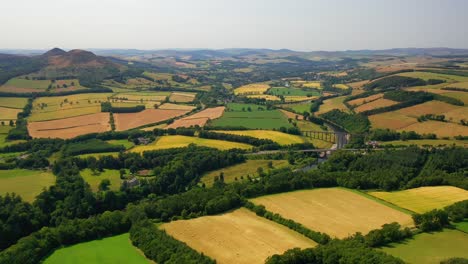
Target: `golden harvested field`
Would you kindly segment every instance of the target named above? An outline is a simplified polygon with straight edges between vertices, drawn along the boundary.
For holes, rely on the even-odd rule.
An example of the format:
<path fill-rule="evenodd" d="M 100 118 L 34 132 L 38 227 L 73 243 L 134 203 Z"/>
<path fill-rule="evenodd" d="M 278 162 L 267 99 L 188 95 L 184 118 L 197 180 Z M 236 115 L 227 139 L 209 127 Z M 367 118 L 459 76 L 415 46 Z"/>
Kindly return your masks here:
<path fill-rule="evenodd" d="M 334 88 L 343 89 L 347 89 L 350 87 L 344 84 L 334 84 L 333 86 Z"/>
<path fill-rule="evenodd" d="M 319 96 L 288 96 L 284 96 L 285 102 L 295 102 L 308 101 L 313 100 L 319 98 Z"/>
<path fill-rule="evenodd" d="M 91 106 L 84 106 L 59 110 L 47 111 L 39 111 L 33 112 L 31 116 L 27 119 L 31 122 L 34 121 L 46 121 L 59 120 L 65 118 L 77 117 L 80 116 L 93 114 L 101 112 L 101 108 L 100 105 L 93 105 Z"/>
<path fill-rule="evenodd" d="M 468 89 L 468 81 L 466 82 L 461 82 L 449 85 L 449 87 L 462 88 Z"/>
<path fill-rule="evenodd" d="M 147 109 L 143 111 L 136 113 L 118 113 L 114 114 L 115 125 L 117 131 L 122 131 L 131 129 L 135 128 L 149 124 L 156 123 L 180 116 L 190 112 L 189 110 L 175 110 L 153 109 Z"/>
<path fill-rule="evenodd" d="M 17 114 L 23 111 L 21 110 L 23 109 L 0 107 L 0 121 L 11 120 L 16 120 L 17 118 Z"/>
<path fill-rule="evenodd" d="M 33 138 L 59 138 L 66 139 L 90 133 L 98 133 L 108 131 L 110 130 L 109 117 L 109 113 L 95 113 L 97 114 L 85 115 L 55 120 L 36 122 L 28 122 L 28 131 Z"/>
<path fill-rule="evenodd" d="M 27 103 L 28 99 L 26 98 L 7 97 L 0 97 L 0 107 L 15 108 L 19 109 L 23 109 L 24 107 Z"/>
<path fill-rule="evenodd" d="M 270 85 L 263 83 L 253 83 L 255 84 L 251 84 L 245 85 L 235 89 L 234 92 L 237 95 L 244 95 L 261 94 L 265 93 L 270 87 Z"/>
<path fill-rule="evenodd" d="M 257 170 L 260 166 L 266 173 L 269 170 L 268 163 L 270 160 L 247 160 L 243 163 L 239 164 L 217 170 L 209 172 L 203 175 L 200 181 L 208 186 L 212 186 L 214 182 L 214 178 L 218 176 L 222 173 L 224 174 L 224 183 L 231 183 L 237 181 L 243 181 L 248 179 L 248 175 L 253 178 L 259 177 L 258 176 Z M 271 160 L 274 169 L 286 167 L 290 164 L 285 160 Z"/>
<path fill-rule="evenodd" d="M 365 81 L 354 82 L 345 84 L 347 85 L 354 89 L 358 89 L 356 90 L 362 89 L 362 87 L 366 84 L 370 82 L 367 80 L 363 80 Z"/>
<path fill-rule="evenodd" d="M 250 200 L 256 204 L 260 204 L 265 206 L 267 210 L 277 213 L 286 218 L 296 221 L 313 230 L 323 232 L 334 237 L 343 238 L 358 232 L 365 234 L 374 229 L 380 228 L 385 223 L 397 222 L 404 226 L 411 226 L 413 223 L 411 216 L 360 195 L 344 189 L 338 188 L 329 188 L 327 189 L 321 189 L 298 191 L 260 197 Z"/>
<path fill-rule="evenodd" d="M 270 101 L 280 101 L 280 98 L 274 95 L 261 94 L 257 94 L 255 95 L 248 95 L 245 97 L 252 98 L 257 98 L 264 99 Z"/>
<path fill-rule="evenodd" d="M 321 89 L 321 82 L 315 81 L 292 81 L 293 86 L 306 88 L 310 88 Z"/>
<path fill-rule="evenodd" d="M 188 105 L 184 105 L 168 103 L 165 103 L 158 107 L 158 109 L 171 110 L 185 110 L 190 111 L 194 109 L 196 107 Z"/>
<path fill-rule="evenodd" d="M 161 226 L 167 233 L 176 239 L 186 243 L 188 246 L 213 258 L 220 264 L 257 264 L 264 263 L 267 257 L 276 254 L 280 254 L 289 249 L 296 248 L 308 248 L 315 247 L 317 244 L 303 236 L 283 226 L 258 216 L 246 209 L 242 208 L 232 212 L 220 215 L 212 216 L 206 216 L 194 219 L 174 221 Z"/>
<path fill-rule="evenodd" d="M 208 108 L 192 115 L 176 120 L 171 124 L 167 126 L 167 128 L 171 128 L 186 127 L 195 126 L 197 125 L 201 127 L 203 126 L 210 120 L 218 118 L 222 116 L 225 110 L 225 106 L 219 106 L 221 107 Z"/>
<path fill-rule="evenodd" d="M 397 102 L 382 98 L 378 99 L 373 101 L 359 106 L 354 109 L 358 113 L 370 110 L 384 107 L 394 105 L 399 103 Z"/>
<path fill-rule="evenodd" d="M 195 137 L 184 136 L 178 135 L 172 136 L 164 136 L 160 137 L 155 141 L 148 145 L 142 145 L 134 147 L 129 151 L 141 153 L 145 151 L 158 150 L 162 149 L 177 148 L 187 147 L 188 145 L 193 144 L 200 146 L 215 148 L 222 150 L 235 149 L 235 148 L 242 149 L 250 149 L 253 147 L 249 145 L 241 143 L 219 140 L 207 139 Z"/>
<path fill-rule="evenodd" d="M 424 121 L 426 122 L 416 123 L 408 126 L 398 130 L 399 131 L 415 131 L 416 133 L 423 134 L 433 133 L 440 137 L 452 137 L 460 135 L 468 135 L 468 127 L 457 124 L 445 122 L 431 121 Z"/>
<path fill-rule="evenodd" d="M 191 102 L 195 99 L 196 93 L 188 93 L 174 92 L 170 95 L 169 100 L 169 101 L 173 102 L 182 103 Z"/>
<path fill-rule="evenodd" d="M 430 101 L 424 103 L 400 109 L 396 111 L 402 114 L 413 117 L 418 117 L 425 114 L 436 114 L 438 115 L 443 114 L 447 114 L 451 112 L 458 112 L 463 109 L 466 115 L 459 115 L 457 120 L 464 118 L 468 115 L 468 108 L 454 105 L 439 101 Z M 453 118 L 457 115 L 452 115 Z"/>
<path fill-rule="evenodd" d="M 392 111 L 394 112 L 387 112 L 379 114 L 369 116 L 369 119 L 371 123 L 373 129 L 378 128 L 388 128 L 394 130 L 402 129 L 416 123 L 418 123 L 417 119 L 412 117 L 407 116 L 396 111 Z"/>
<path fill-rule="evenodd" d="M 246 130 L 234 131 L 228 130 L 226 131 L 215 131 L 221 133 L 238 135 L 247 136 L 263 139 L 269 139 L 281 145 L 286 145 L 304 143 L 306 142 L 306 138 L 297 135 L 293 135 L 284 133 L 278 131 L 266 130 Z"/>
<path fill-rule="evenodd" d="M 337 97 L 323 101 L 323 103 L 320 107 L 318 112 L 316 113 L 319 115 L 330 111 L 334 109 L 338 109 L 347 112 L 349 112 L 349 109 L 343 104 L 343 100 L 347 97 L 344 96 L 340 96 L 342 97 Z"/>
<path fill-rule="evenodd" d="M 456 202 L 468 199 L 468 191 L 452 186 L 437 186 L 433 187 L 423 187 L 417 188 L 394 192 L 369 192 L 369 194 L 383 200 L 398 206 L 418 213 L 422 213 L 430 211 L 434 209 L 440 209 L 450 205 Z"/>
<path fill-rule="evenodd" d="M 383 94 L 381 93 L 373 95 L 364 98 L 360 98 L 349 101 L 348 102 L 350 105 L 357 106 L 379 99 L 383 97 Z"/>

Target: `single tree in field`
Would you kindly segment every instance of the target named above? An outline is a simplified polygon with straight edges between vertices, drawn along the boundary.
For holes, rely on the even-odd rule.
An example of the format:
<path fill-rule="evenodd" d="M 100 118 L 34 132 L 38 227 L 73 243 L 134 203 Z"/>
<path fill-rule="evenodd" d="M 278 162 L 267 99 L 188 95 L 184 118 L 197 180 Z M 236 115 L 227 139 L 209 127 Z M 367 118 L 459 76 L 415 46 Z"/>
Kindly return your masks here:
<path fill-rule="evenodd" d="M 5 122 L 3 121 L 1 121 L 1 125 L 4 126 L 5 124 Z"/>
<path fill-rule="evenodd" d="M 104 179 L 100 182 L 99 186 L 99 190 L 102 191 L 110 190 L 109 189 L 110 184 L 111 184 L 109 179 Z"/>
<path fill-rule="evenodd" d="M 12 120 L 9 121 L 9 126 L 13 127 L 14 125 L 14 121 Z"/>

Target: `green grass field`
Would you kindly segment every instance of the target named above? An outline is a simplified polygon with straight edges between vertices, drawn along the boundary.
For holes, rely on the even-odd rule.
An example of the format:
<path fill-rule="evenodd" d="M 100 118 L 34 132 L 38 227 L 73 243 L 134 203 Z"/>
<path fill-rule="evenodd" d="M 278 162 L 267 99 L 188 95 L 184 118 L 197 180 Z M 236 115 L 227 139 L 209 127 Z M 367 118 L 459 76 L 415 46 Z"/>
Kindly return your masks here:
<path fill-rule="evenodd" d="M 39 89 L 43 90 L 47 89 L 51 82 L 50 80 L 29 80 L 17 77 L 17 78 L 10 79 L 4 86 L 8 86 L 20 88 L 26 88 Z"/>
<path fill-rule="evenodd" d="M 133 147 L 134 145 L 134 143 L 125 139 L 120 139 L 122 140 L 108 140 L 107 142 L 114 145 L 121 145 L 125 147 L 127 149 L 129 149 Z"/>
<path fill-rule="evenodd" d="M 24 107 L 27 103 L 28 99 L 26 98 L 7 97 L 0 97 L 0 107 L 14 108 L 19 109 L 23 109 Z"/>
<path fill-rule="evenodd" d="M 233 103 L 228 104 L 227 109 L 224 113 L 222 117 L 212 121 L 212 126 L 229 127 L 243 127 L 251 129 L 271 129 L 283 127 L 292 127 L 287 118 L 278 110 L 260 110 L 260 108 L 265 109 L 265 107 L 251 104 L 237 104 Z M 251 111 L 247 111 L 250 107 Z"/>
<path fill-rule="evenodd" d="M 436 186 L 434 187 L 423 187 L 393 192 L 369 192 L 369 194 L 373 196 L 403 208 L 419 213 L 423 213 L 435 209 L 439 209 L 453 204 L 456 202 L 468 199 L 468 191 L 456 187 L 448 186 Z"/>
<path fill-rule="evenodd" d="M 464 82 L 468 81 L 468 77 L 459 76 L 435 73 L 425 72 L 421 72 L 417 71 L 419 72 L 410 72 L 400 73 L 396 75 L 403 76 L 417 78 L 424 79 L 422 80 L 437 79 L 444 80 L 448 83 L 457 82 Z"/>
<path fill-rule="evenodd" d="M 99 172 L 95 174 L 90 170 L 92 169 L 85 169 L 80 172 L 80 173 L 82 177 L 90 186 L 93 191 L 98 191 L 98 187 L 102 180 L 106 179 L 110 179 L 111 185 L 108 187 L 112 190 L 119 190 L 121 185 L 121 181 L 119 171 L 117 170 L 104 170 L 104 172 L 100 173 Z"/>
<path fill-rule="evenodd" d="M 235 149 L 233 148 L 244 149 L 250 149 L 253 147 L 250 145 L 241 143 L 219 140 L 207 139 L 195 137 L 184 136 L 178 135 L 172 136 L 162 136 L 152 143 L 147 145 L 140 145 L 135 147 L 130 150 L 132 152 L 140 152 L 155 150 L 174 148 L 179 148 L 186 147 L 191 144 L 208 147 L 215 148 L 222 150 Z"/>
<path fill-rule="evenodd" d="M 120 235 L 106 238 L 99 240 L 95 240 L 56 250 L 56 251 L 43 262 L 46 264 L 77 264 L 81 263 L 92 264 L 140 264 L 147 264 L 151 262 L 131 244 L 128 233 Z"/>
<path fill-rule="evenodd" d="M 403 243 L 393 244 L 389 247 L 385 247 L 381 249 L 385 252 L 401 259 L 408 263 L 417 264 L 436 264 L 443 260 L 456 257 L 468 258 L 468 252 L 467 248 L 468 242 L 468 234 L 455 230 L 449 230 L 447 229 L 442 232 L 432 233 L 424 233 L 417 235 L 412 239 L 404 241 Z"/>
<path fill-rule="evenodd" d="M 232 166 L 217 170 L 209 172 L 203 175 L 200 181 L 208 186 L 212 186 L 214 182 L 214 177 L 219 176 L 221 172 L 224 173 L 224 179 L 225 183 L 235 182 L 236 180 L 240 181 L 247 180 L 247 175 L 250 175 L 251 178 L 256 178 L 258 175 L 257 170 L 260 166 L 266 172 L 269 170 L 268 165 L 269 160 L 247 160 L 246 162 Z M 286 167 L 289 163 L 285 160 L 271 160 L 274 169 Z M 243 177 L 244 179 L 240 178 Z"/>
<path fill-rule="evenodd" d="M 305 90 L 292 88 L 278 87 L 273 87 L 275 88 L 271 88 L 268 90 L 268 94 L 279 96 L 281 95 L 286 96 L 320 96 L 320 92 L 313 90 Z"/>
<path fill-rule="evenodd" d="M 0 195 L 3 195 L 9 192 L 10 193 L 14 192 L 22 197 L 25 201 L 32 202 L 38 194 L 42 192 L 43 188 L 49 187 L 55 183 L 55 177 L 52 173 L 48 172 L 28 170 L 22 169 L 15 169 L 11 170 L 0 170 Z"/>
<path fill-rule="evenodd" d="M 282 105 L 282 107 L 286 109 L 290 109 L 295 112 L 297 113 L 310 112 L 311 103 L 310 102 L 306 102 L 304 103 L 290 104 Z"/>
<path fill-rule="evenodd" d="M 454 223 L 455 227 L 459 230 L 464 231 L 462 232 L 468 233 L 468 222 L 465 218 L 465 221 L 457 223 Z"/>
<path fill-rule="evenodd" d="M 90 157 L 94 157 L 98 159 L 103 156 L 110 156 L 117 157 L 119 154 L 119 152 L 107 152 L 105 153 L 93 153 L 77 155 L 76 157 L 84 159 Z"/>

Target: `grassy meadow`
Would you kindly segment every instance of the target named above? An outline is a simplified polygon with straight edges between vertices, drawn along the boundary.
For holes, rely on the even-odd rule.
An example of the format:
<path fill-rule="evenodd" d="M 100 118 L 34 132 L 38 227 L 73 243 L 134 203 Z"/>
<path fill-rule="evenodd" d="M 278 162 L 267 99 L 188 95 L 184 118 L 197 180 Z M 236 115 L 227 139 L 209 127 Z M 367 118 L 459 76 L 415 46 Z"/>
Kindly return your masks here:
<path fill-rule="evenodd" d="M 467 248 L 468 242 L 468 234 L 455 230 L 446 229 L 442 232 L 424 233 L 416 235 L 413 239 L 405 240 L 404 242 L 396 244 L 392 244 L 388 247 L 381 248 L 381 250 L 389 254 L 400 258 L 408 263 L 417 264 L 437 264 L 444 260 L 455 257 L 468 258 L 468 252 Z"/>
<path fill-rule="evenodd" d="M 129 263 L 136 264 L 147 264 L 152 263 L 131 244 L 128 233 L 119 235 L 83 243 L 80 243 L 72 246 L 59 249 L 52 253 L 44 262 L 44 264 L 77 264 L 81 263 L 94 264 L 125 264 Z"/>
<path fill-rule="evenodd" d="M 0 170 L 0 195 L 5 195 L 6 193 L 10 193 L 14 192 L 22 197 L 26 201 L 30 202 L 34 201 L 35 197 L 42 192 L 43 188 L 47 188 L 55 183 L 55 177 L 52 173 L 43 171 L 38 171 L 22 169 L 13 169 L 11 170 Z"/>
<path fill-rule="evenodd" d="M 97 172 L 93 173 L 91 169 L 85 169 L 80 172 L 80 173 L 82 177 L 90 186 L 93 191 L 98 191 L 99 185 L 100 184 L 102 180 L 107 179 L 109 180 L 111 184 L 109 187 L 110 190 L 118 191 L 120 188 L 122 180 L 120 179 L 120 175 L 118 170 L 105 169 L 103 172 Z"/>

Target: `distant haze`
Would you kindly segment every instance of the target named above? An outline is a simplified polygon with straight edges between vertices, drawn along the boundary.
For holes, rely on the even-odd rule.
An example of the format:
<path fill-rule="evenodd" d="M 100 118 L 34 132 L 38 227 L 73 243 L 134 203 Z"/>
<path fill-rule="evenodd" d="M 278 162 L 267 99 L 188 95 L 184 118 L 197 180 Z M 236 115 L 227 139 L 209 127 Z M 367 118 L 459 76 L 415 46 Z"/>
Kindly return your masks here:
<path fill-rule="evenodd" d="M 315 50 L 381 49 L 400 47 L 439 47 L 468 48 L 468 15 L 468 1 L 462 0 L 232 0 L 42 0 L 15 0 L 1 2 L 0 29 L 0 49 L 46 49 L 58 46 L 64 48 L 120 48 L 149 49 L 182 48 L 266 48 L 279 49 L 283 48 L 306 51 Z"/>

